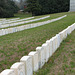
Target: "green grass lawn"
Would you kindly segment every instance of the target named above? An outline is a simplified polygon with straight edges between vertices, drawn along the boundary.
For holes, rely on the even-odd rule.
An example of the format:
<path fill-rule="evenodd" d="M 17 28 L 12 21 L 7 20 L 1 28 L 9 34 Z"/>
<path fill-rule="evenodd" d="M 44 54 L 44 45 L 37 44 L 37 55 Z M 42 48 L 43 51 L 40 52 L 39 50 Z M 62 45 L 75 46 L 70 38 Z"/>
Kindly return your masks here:
<path fill-rule="evenodd" d="M 22 19 L 23 18 L 32 17 L 32 14 L 30 13 L 18 13 L 13 15 L 15 16 L 13 17 L 18 17 Z"/>
<path fill-rule="evenodd" d="M 26 55 L 31 51 L 33 51 L 37 48 L 35 47 L 41 46 L 44 42 L 45 44 L 46 40 L 50 39 L 52 37 L 56 35 L 54 34 L 56 34 L 64 29 L 75 22 L 75 14 L 73 11 L 72 13 L 68 12 L 68 14 L 67 12 L 65 13 L 51 14 L 50 15 L 54 17 L 66 14 L 68 15 L 68 16 L 58 21 L 51 23 L 47 24 L 43 26 L 38 27 L 26 30 L 14 33 L 3 36 L 0 36 L 0 72 L 5 69 L 8 68 L 10 68 L 11 65 L 16 62 L 19 61 L 22 56 Z"/>
<path fill-rule="evenodd" d="M 32 13 L 17 13 L 13 15 L 15 16 L 10 18 L 5 18 L 8 19 L 17 18 L 24 19 L 22 18 L 32 17 Z M 43 15 L 41 16 L 46 16 L 44 15 Z M 38 15 L 37 17 L 39 17 Z"/>
<path fill-rule="evenodd" d="M 5 18 L 8 19 L 17 18 L 21 18 L 21 19 L 29 17 L 32 17 L 32 14 L 30 13 L 16 13 L 15 15 L 14 13 L 14 17 L 9 18 Z"/>
<path fill-rule="evenodd" d="M 41 69 L 36 73 L 33 74 L 36 75 L 75 75 L 75 30 L 71 33 L 72 34 L 68 36 L 67 39 L 64 40 L 61 45 L 58 49 L 49 60 L 48 63 L 45 64 L 42 69 Z"/>

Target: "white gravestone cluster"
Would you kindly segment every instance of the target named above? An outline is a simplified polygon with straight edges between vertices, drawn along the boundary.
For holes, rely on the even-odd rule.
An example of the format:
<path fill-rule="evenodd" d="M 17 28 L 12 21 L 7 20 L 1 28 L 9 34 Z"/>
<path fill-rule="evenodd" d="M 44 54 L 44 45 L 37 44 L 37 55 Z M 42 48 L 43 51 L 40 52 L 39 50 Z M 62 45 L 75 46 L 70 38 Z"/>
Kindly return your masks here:
<path fill-rule="evenodd" d="M 20 62 L 17 62 L 12 65 L 10 69 L 7 69 L 1 72 L 0 75 L 33 75 L 33 72 L 37 72 L 38 70 L 38 69 L 42 68 L 45 63 L 48 62 L 49 59 L 53 54 L 59 47 L 62 41 L 67 38 L 67 34 L 68 36 L 74 29 L 75 31 L 75 23 L 73 24 L 70 26 L 69 26 L 65 29 L 57 34 L 49 40 L 48 40 L 43 44 L 42 45 L 42 46 L 36 48 L 36 51 L 32 51 L 27 55 L 29 56 L 23 56 L 20 60 Z"/>
<path fill-rule="evenodd" d="M 35 17 L 28 17 L 30 18 L 26 18 L 22 19 L 18 18 L 6 20 L 0 21 L 0 28 L 5 28 L 6 27 L 18 25 L 22 23 L 24 23 L 25 20 L 28 20 L 33 18 Z"/>
<path fill-rule="evenodd" d="M 5 29 L 1 29 L 0 32 L 0 36 L 12 33 L 20 31 L 27 29 L 33 28 L 36 27 L 50 23 L 61 19 L 67 16 L 68 15 L 64 15 L 64 16 L 54 19 L 42 22 L 35 23 L 31 24 L 24 25 L 15 27 Z M 48 16 L 47 15 L 47 17 L 48 17 Z M 46 17 L 45 16 L 45 18 L 46 18 Z"/>
<path fill-rule="evenodd" d="M 14 21 L 19 19 L 21 18 L 14 18 L 12 19 L 0 19 L 0 25 L 3 24 L 1 25 L 6 24 L 10 22 L 11 24 L 13 20 Z"/>
<path fill-rule="evenodd" d="M 1 19 L 0 20 L 1 23 L 3 21 L 7 19 L 5 18 Z"/>
<path fill-rule="evenodd" d="M 44 16 L 46 17 L 42 17 L 40 18 L 27 21 L 22 21 L 25 20 L 26 20 L 34 18 L 35 17 L 32 17 L 24 19 L 12 21 L 7 21 L 0 23 L 1 24 L 0 27 L 1 28 L 9 27 L 18 25 L 27 23 L 36 21 L 48 18 L 51 16 Z M 19 23 L 19 21 L 20 21 L 20 22 Z M 14 22 L 14 23 L 13 24 L 13 22 Z"/>

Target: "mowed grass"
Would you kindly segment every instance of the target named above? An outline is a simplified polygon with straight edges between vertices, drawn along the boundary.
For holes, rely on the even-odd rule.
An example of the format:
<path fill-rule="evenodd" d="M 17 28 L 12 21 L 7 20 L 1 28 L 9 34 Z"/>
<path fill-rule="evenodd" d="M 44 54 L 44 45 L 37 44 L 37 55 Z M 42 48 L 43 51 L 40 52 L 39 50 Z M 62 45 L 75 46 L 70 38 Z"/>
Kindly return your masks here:
<path fill-rule="evenodd" d="M 13 17 L 18 17 L 22 19 L 23 18 L 32 17 L 32 14 L 30 13 L 18 13 L 13 15 L 15 16 Z"/>
<path fill-rule="evenodd" d="M 19 62 L 20 58 L 25 55 L 26 55 L 31 51 L 35 51 L 36 47 L 41 46 L 44 42 L 45 44 L 46 40 L 50 39 L 52 37 L 56 35 L 54 34 L 56 34 L 64 29 L 75 22 L 75 14 L 73 11 L 72 13 L 68 12 L 70 13 L 66 13 L 52 14 L 56 16 L 56 15 L 60 15 L 67 14 L 68 16 L 58 21 L 48 24 L 47 24 L 43 26 L 38 27 L 26 30 L 14 33 L 3 36 L 0 36 L 0 72 L 5 69 L 8 68 L 10 68 L 13 63 L 18 62 Z"/>
<path fill-rule="evenodd" d="M 21 18 L 21 19 L 29 17 L 32 17 L 32 14 L 30 13 L 16 13 L 15 15 L 14 13 L 14 17 L 9 18 L 5 18 L 8 19 L 17 18 Z"/>
<path fill-rule="evenodd" d="M 46 63 L 42 69 L 41 69 L 36 73 L 33 74 L 36 75 L 75 75 L 75 30 L 67 37 L 68 38 L 64 40 L 61 45 L 58 49 L 49 60 L 48 63 Z"/>

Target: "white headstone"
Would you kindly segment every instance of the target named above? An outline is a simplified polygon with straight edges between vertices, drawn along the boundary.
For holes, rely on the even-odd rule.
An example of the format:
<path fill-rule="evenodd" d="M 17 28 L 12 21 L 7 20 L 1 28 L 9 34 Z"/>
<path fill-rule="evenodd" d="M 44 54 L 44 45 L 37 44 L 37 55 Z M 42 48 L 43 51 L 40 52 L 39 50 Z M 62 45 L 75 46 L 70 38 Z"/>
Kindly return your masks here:
<path fill-rule="evenodd" d="M 60 35 L 59 34 L 55 35 L 57 36 L 57 49 L 60 45 Z"/>
<path fill-rule="evenodd" d="M 15 32 L 17 32 L 18 31 L 16 26 L 15 28 Z"/>
<path fill-rule="evenodd" d="M 65 39 L 67 37 L 67 33 L 65 32 L 67 32 L 65 28 L 63 31 L 63 39 Z"/>
<path fill-rule="evenodd" d="M 42 59 L 41 61 L 42 58 L 41 55 L 41 51 L 42 47 L 37 47 L 36 50 L 38 54 L 38 62 L 39 68 L 42 68 L 42 64 L 41 66 L 42 63 Z"/>
<path fill-rule="evenodd" d="M 5 34 L 8 34 L 8 29 L 5 29 Z"/>
<path fill-rule="evenodd" d="M 71 26 L 71 31 L 73 31 L 73 23 Z"/>
<path fill-rule="evenodd" d="M 31 25 L 33 24 L 28 24 L 27 27 L 27 29 L 31 28 Z"/>
<path fill-rule="evenodd" d="M 27 25 L 24 25 L 24 29 L 27 29 Z"/>
<path fill-rule="evenodd" d="M 55 51 L 56 47 L 56 44 L 55 46 L 56 42 L 55 37 L 53 37 L 51 38 L 52 42 L 52 55 Z"/>
<path fill-rule="evenodd" d="M 20 31 L 24 30 L 24 27 L 22 26 L 20 26 Z"/>
<path fill-rule="evenodd" d="M 50 58 L 50 40 L 47 40 L 46 42 L 48 51 L 49 56 Z"/>
<path fill-rule="evenodd" d="M 47 40 L 46 42 L 48 46 L 49 52 L 49 57 L 53 56 L 52 55 L 52 41 L 51 40 Z"/>
<path fill-rule="evenodd" d="M 33 75 L 33 71 L 32 64 L 32 57 L 30 56 L 24 56 L 19 60 L 22 62 L 24 62 L 25 66 L 26 75 Z"/>
<path fill-rule="evenodd" d="M 45 53 L 44 52 L 45 56 L 45 62 L 48 62 L 49 57 L 49 53 L 48 44 L 47 45 L 46 43 L 42 45 L 42 47 Z"/>
<path fill-rule="evenodd" d="M 71 32 L 71 28 L 72 27 L 68 26 L 68 34 L 72 33 Z"/>
<path fill-rule="evenodd" d="M 73 24 L 72 25 L 73 31 L 75 28 L 75 23 Z"/>
<path fill-rule="evenodd" d="M 20 26 L 19 26 L 15 28 L 18 30 L 16 31 L 20 31 Z"/>
<path fill-rule="evenodd" d="M 74 24 L 74 31 L 75 29 L 75 22 Z"/>
<path fill-rule="evenodd" d="M 67 34 L 69 35 L 71 31 L 70 26 L 68 26 L 67 29 Z"/>
<path fill-rule="evenodd" d="M 13 33 L 13 28 L 8 29 L 10 30 L 10 33 Z"/>
<path fill-rule="evenodd" d="M 63 40 L 63 32 L 62 31 L 59 33 L 60 37 L 60 44 Z"/>
<path fill-rule="evenodd" d="M 1 25 L 1 28 L 4 28 L 8 26 L 9 25 L 4 24 L 6 25 Z"/>
<path fill-rule="evenodd" d="M 58 42 L 57 38 L 59 37 L 55 36 L 55 52 L 57 50 L 58 46 Z"/>
<path fill-rule="evenodd" d="M 33 71 L 35 71 L 35 72 L 39 69 L 38 60 L 38 55 L 37 51 L 33 51 L 31 52 L 27 55 L 32 56 L 32 61 Z"/>
<path fill-rule="evenodd" d="M 12 23 L 11 27 L 12 26 L 16 26 L 16 23 Z"/>
<path fill-rule="evenodd" d="M 75 26 L 75 23 L 71 25 L 71 32 L 75 29 L 74 24 Z"/>
<path fill-rule="evenodd" d="M 39 64 L 39 68 L 42 68 L 45 63 L 45 52 L 42 47 L 37 47 L 36 50 L 38 53 Z"/>
<path fill-rule="evenodd" d="M 50 57 L 51 57 L 53 53 L 52 54 L 53 50 L 53 41 L 54 40 L 50 39 Z"/>
<path fill-rule="evenodd" d="M 0 75 L 16 75 L 14 71 L 15 70 L 7 69 L 3 71 L 2 71 Z"/>
<path fill-rule="evenodd" d="M 16 32 L 16 28 L 14 26 L 13 28 L 13 32 Z"/>
<path fill-rule="evenodd" d="M 2 35 L 5 35 L 5 29 L 2 29 Z"/>
<path fill-rule="evenodd" d="M 56 47 L 55 51 L 56 51 L 60 44 L 60 38 L 59 34 L 56 34 L 55 38 L 56 36 L 55 40 L 56 44 L 55 42 Z"/>
<path fill-rule="evenodd" d="M 11 66 L 11 69 L 13 69 L 16 75 L 26 75 L 25 72 L 25 67 L 24 63 L 20 62 L 18 62 L 14 64 Z"/>
<path fill-rule="evenodd" d="M 4 35 L 2 34 L 2 30 L 0 30 L 0 36 Z"/>

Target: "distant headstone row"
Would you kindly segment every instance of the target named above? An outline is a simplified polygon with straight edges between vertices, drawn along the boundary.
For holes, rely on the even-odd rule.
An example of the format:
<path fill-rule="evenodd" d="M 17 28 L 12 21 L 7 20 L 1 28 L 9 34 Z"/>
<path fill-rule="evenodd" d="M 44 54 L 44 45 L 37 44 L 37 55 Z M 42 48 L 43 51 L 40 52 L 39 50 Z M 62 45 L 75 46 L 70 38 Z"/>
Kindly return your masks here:
<path fill-rule="evenodd" d="M 7 20 L 5 19 L 0 19 L 0 22 L 4 20 Z"/>
<path fill-rule="evenodd" d="M 22 24 L 28 23 L 41 20 L 44 19 L 51 17 L 49 16 L 44 16 L 46 17 L 42 17 L 40 18 L 27 21 L 23 21 L 23 20 L 26 20 L 34 18 L 34 17 L 24 19 L 16 21 L 15 20 L 16 23 L 7 24 L 1 25 L 0 24 L 0 28 L 11 27 L 9 26 L 14 26 Z M 19 22 L 17 21 L 21 21 L 23 22 Z"/>
<path fill-rule="evenodd" d="M 36 48 L 36 51 L 32 51 L 27 55 L 29 56 L 23 56 L 20 60 L 20 61 L 13 64 L 10 69 L 5 69 L 7 70 L 2 71 L 0 75 L 33 75 L 33 72 L 37 72 L 38 70 L 38 69 L 42 68 L 45 63 L 48 62 L 49 59 L 55 52 L 59 47 L 62 41 L 67 38 L 67 34 L 68 36 L 74 29 L 75 31 L 75 23 L 73 24 L 70 26 L 69 26 L 65 29 L 57 34 L 55 34 L 57 35 L 51 38 L 51 39 L 46 41 L 42 46 Z"/>
<path fill-rule="evenodd" d="M 4 18 L 6 19 L 0 19 L 0 23 L 2 23 L 5 22 L 3 23 L 7 22 L 17 20 L 21 18 L 18 18 L 8 19 Z"/>
<path fill-rule="evenodd" d="M 11 28 L 3 29 L 0 30 L 0 36 L 12 33 L 20 31 L 27 29 L 33 28 L 36 27 L 50 23 L 61 19 L 67 16 L 68 15 L 64 15 L 64 16 L 54 19 L 42 22 L 31 24 L 24 25 Z"/>
<path fill-rule="evenodd" d="M 12 19 L 4 20 L 0 21 L 0 25 L 5 25 L 14 23 L 23 21 L 28 20 L 33 18 L 35 17 L 30 17 L 28 18 L 21 19 L 19 18 Z"/>

